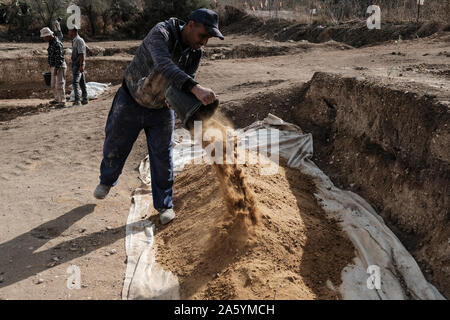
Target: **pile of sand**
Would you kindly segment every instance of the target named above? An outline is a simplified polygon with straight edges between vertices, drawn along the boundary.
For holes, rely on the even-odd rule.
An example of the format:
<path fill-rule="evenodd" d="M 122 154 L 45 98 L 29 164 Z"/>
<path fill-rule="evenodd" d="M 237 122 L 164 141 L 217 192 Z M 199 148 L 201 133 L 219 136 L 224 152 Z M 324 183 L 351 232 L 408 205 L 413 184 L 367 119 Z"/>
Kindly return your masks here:
<path fill-rule="evenodd" d="M 335 222 L 328 220 L 313 196 L 315 187 L 311 180 L 295 169 L 280 167 L 277 175 L 261 176 L 258 165 L 245 165 L 241 167 L 232 165 L 214 166 L 206 165 L 189 165 L 175 178 L 175 209 L 178 217 L 168 226 L 160 226 L 156 235 L 157 259 L 164 269 L 172 271 L 179 278 L 181 299 L 339 299 L 339 295 L 329 287 L 328 279 L 336 288 L 341 282 L 341 270 L 354 258 L 354 248 Z"/>

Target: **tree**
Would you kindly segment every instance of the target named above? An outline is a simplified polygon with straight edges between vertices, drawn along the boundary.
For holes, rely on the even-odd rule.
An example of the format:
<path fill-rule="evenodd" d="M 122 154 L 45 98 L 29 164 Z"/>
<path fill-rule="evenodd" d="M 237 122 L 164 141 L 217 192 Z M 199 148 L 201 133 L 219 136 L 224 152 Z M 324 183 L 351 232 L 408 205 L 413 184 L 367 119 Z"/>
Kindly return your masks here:
<path fill-rule="evenodd" d="M 67 1 L 55 0 L 32 0 L 31 5 L 32 3 L 32 8 L 39 18 L 42 24 L 52 29 L 52 23 L 56 17 L 56 16 L 62 9 L 66 7 Z"/>
<path fill-rule="evenodd" d="M 7 6 L 3 8 L 3 15 L 5 23 L 8 25 L 8 34 L 12 34 L 19 37 L 27 32 L 27 27 L 31 26 L 33 21 L 32 13 L 31 9 L 29 5 L 26 1 L 20 1 L 16 0 L 4 6 Z"/>
<path fill-rule="evenodd" d="M 96 36 L 101 28 L 101 33 L 105 34 L 108 32 L 108 28 L 113 24 L 119 24 L 124 22 L 128 19 L 137 14 L 138 10 L 135 1 L 119 0 L 76 0 L 76 4 L 80 7 L 84 15 L 87 17 L 91 31 L 92 36 Z"/>
<path fill-rule="evenodd" d="M 107 12 L 108 14 L 102 15 L 104 25 L 103 29 L 105 34 L 107 29 L 107 28 L 110 23 L 115 27 L 120 26 L 124 23 L 134 18 L 140 13 L 138 8 L 136 2 L 127 0 L 113 0 L 112 3 L 111 10 Z"/>
<path fill-rule="evenodd" d="M 147 0 L 144 11 L 144 15 L 147 17 L 150 24 L 153 25 L 160 21 L 167 19 L 171 17 L 178 17 L 183 19 L 193 10 L 203 7 L 209 7 L 209 1 L 205 0 L 169 0 L 171 1 L 163 0 Z"/>
<path fill-rule="evenodd" d="M 98 2 L 95 0 L 77 0 L 76 3 L 80 8 L 82 13 L 83 13 L 87 16 L 88 22 L 89 22 L 92 34 L 95 35 L 97 29 L 96 24 L 96 20 L 98 16 L 95 10 L 96 5 L 92 2 Z"/>

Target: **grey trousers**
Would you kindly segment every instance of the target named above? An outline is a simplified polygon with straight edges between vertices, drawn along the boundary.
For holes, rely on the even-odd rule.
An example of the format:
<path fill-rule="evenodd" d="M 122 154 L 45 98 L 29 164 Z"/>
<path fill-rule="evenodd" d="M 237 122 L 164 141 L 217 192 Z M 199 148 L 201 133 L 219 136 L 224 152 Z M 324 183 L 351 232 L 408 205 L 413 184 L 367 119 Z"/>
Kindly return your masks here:
<path fill-rule="evenodd" d="M 73 75 L 73 83 L 72 81 L 75 98 L 75 102 L 80 101 L 80 94 L 79 89 L 81 89 L 82 95 L 82 100 L 87 100 L 87 93 L 85 77 L 85 73 L 80 73 L 79 68 L 79 67 L 74 68 L 72 69 Z"/>

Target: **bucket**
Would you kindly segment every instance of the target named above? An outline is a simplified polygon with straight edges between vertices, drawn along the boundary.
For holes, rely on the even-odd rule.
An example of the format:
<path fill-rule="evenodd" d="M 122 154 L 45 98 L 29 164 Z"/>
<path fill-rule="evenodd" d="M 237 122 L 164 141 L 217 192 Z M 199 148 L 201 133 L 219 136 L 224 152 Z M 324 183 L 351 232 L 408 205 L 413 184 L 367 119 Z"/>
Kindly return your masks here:
<path fill-rule="evenodd" d="M 194 121 L 199 120 L 206 120 L 212 117 L 216 110 L 219 104 L 219 99 L 210 104 L 205 106 L 197 98 L 194 94 L 183 91 L 176 88 L 172 86 L 169 86 L 166 91 L 166 98 L 169 103 L 173 108 L 182 121 L 185 128 L 189 130 L 193 127 Z"/>
<path fill-rule="evenodd" d="M 46 85 L 50 87 L 51 85 L 51 72 L 44 72 L 46 73 L 42 73 L 42 74 L 44 78 L 44 82 L 45 80 Z"/>

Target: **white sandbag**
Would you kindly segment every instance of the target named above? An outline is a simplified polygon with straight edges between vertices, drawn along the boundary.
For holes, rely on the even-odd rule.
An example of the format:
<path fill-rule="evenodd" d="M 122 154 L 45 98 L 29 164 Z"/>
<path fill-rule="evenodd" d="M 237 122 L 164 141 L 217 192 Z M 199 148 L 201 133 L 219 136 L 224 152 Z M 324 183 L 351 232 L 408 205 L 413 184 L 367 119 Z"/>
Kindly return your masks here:
<path fill-rule="evenodd" d="M 92 100 L 96 99 L 101 95 L 108 89 L 111 84 L 111 83 L 106 84 L 104 83 L 92 82 L 88 82 L 87 84 L 86 82 L 86 87 L 88 95 L 88 100 Z M 73 86 L 72 84 L 68 87 L 71 91 L 69 98 L 70 97 L 69 101 L 73 102 L 75 99 L 75 93 L 73 90 Z M 81 93 L 81 89 L 79 89 L 80 97 L 82 96 Z"/>

